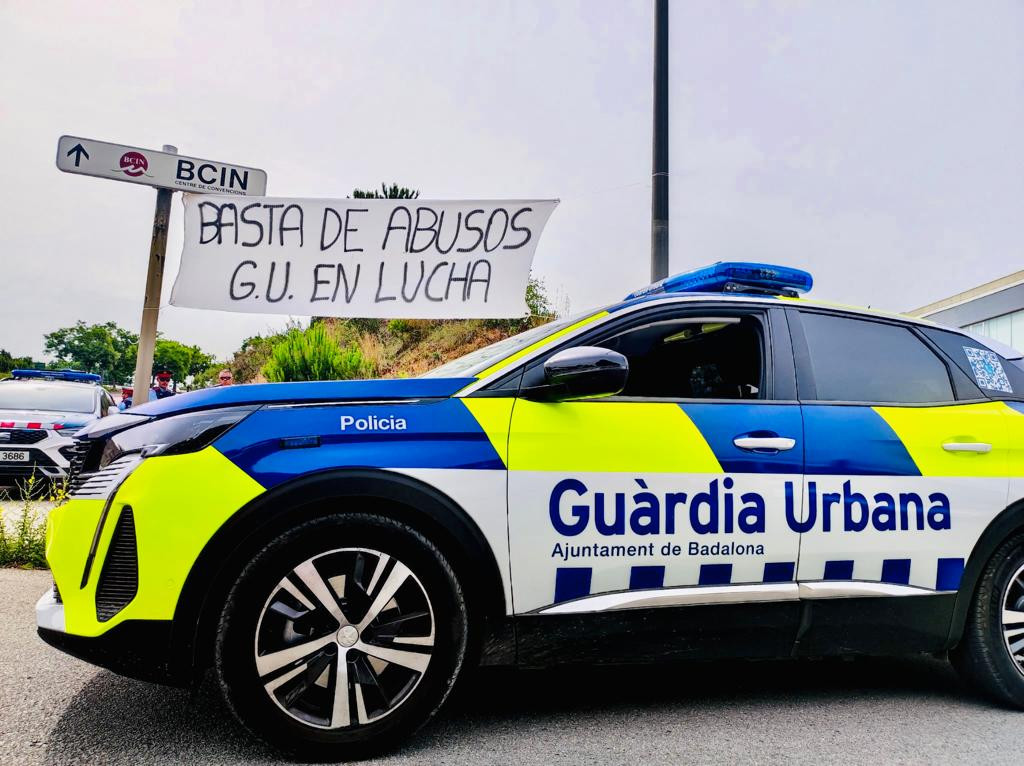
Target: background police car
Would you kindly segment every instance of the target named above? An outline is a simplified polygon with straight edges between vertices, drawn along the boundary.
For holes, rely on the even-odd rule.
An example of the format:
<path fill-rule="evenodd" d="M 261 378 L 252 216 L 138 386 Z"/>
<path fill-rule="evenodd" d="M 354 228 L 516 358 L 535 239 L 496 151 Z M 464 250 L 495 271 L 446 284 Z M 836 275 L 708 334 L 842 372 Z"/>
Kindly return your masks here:
<path fill-rule="evenodd" d="M 14 370 L 11 377 L 0 382 L 0 485 L 13 484 L 34 474 L 42 478 L 59 478 L 66 475 L 74 452 L 73 435 L 80 427 L 117 410 L 113 400 L 99 384 L 101 376 L 71 371 Z"/>

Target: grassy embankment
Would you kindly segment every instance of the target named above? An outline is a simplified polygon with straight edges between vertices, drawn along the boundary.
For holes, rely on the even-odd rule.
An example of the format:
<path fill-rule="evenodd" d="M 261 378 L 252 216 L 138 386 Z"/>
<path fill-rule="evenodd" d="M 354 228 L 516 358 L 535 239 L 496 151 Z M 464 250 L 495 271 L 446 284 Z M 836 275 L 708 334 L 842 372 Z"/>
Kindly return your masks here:
<path fill-rule="evenodd" d="M 343 350 L 357 354 L 360 360 L 358 377 L 375 378 L 412 377 L 499 340 L 551 320 L 552 314 L 542 314 L 519 320 L 360 320 L 327 318 L 320 320 L 328 335 Z M 237 382 L 266 382 L 263 369 L 271 355 L 271 349 L 287 335 L 283 333 L 249 338 L 225 365 L 231 368 Z"/>

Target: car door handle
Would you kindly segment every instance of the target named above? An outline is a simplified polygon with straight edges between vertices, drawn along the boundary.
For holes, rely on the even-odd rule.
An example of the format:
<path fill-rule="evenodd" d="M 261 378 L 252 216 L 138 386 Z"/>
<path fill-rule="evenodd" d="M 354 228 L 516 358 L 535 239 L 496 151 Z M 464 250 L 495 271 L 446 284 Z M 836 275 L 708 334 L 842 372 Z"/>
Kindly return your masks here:
<path fill-rule="evenodd" d="M 792 449 L 796 444 L 796 440 L 792 438 L 775 436 L 774 437 L 737 436 L 733 441 L 734 445 L 741 449 L 755 451 L 763 450 L 786 451 Z"/>
<path fill-rule="evenodd" d="M 958 452 L 987 453 L 991 451 L 992 445 L 988 443 L 978 442 L 947 442 L 942 445 L 943 449 L 949 452 Z"/>

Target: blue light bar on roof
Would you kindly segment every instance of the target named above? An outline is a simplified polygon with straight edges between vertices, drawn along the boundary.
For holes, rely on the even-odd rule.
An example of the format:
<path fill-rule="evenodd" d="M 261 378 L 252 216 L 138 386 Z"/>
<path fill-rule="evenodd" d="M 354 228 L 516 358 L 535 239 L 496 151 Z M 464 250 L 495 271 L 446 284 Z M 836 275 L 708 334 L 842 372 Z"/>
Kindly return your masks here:
<path fill-rule="evenodd" d="M 12 377 L 16 379 L 30 379 L 59 380 L 77 382 L 99 383 L 102 379 L 100 375 L 96 374 L 70 370 L 42 370 L 16 369 L 11 372 Z"/>
<path fill-rule="evenodd" d="M 789 294 L 809 291 L 813 283 L 812 275 L 803 270 L 776 265 L 744 262 L 718 262 L 709 266 L 671 276 L 627 295 L 625 300 L 661 293 L 706 292 L 754 293 Z"/>

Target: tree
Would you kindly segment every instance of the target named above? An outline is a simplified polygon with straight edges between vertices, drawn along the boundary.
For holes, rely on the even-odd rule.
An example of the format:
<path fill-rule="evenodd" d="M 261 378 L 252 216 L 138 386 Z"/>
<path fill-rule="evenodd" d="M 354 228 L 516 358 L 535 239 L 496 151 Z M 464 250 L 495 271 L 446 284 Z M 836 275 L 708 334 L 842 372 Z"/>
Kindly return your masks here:
<path fill-rule="evenodd" d="M 4 349 L 0 348 L 0 373 L 8 373 L 15 369 L 31 369 L 34 363 L 31 357 L 15 357 Z"/>
<path fill-rule="evenodd" d="M 411 189 L 407 187 L 399 187 L 396 183 L 392 183 L 390 187 L 385 183 L 381 183 L 381 191 L 373 190 L 365 190 L 355 189 L 352 194 L 352 198 L 359 199 L 415 199 L 419 197 L 419 191 Z"/>
<path fill-rule="evenodd" d="M 183 382 L 187 377 L 204 372 L 213 363 L 213 356 L 205 353 L 197 346 L 189 346 L 177 341 L 162 338 L 158 338 L 155 345 L 154 356 L 153 372 L 165 369 L 171 372 L 176 388 L 179 382 Z"/>
<path fill-rule="evenodd" d="M 80 320 L 74 326 L 61 328 L 44 336 L 46 350 L 57 358 L 56 364 L 99 374 L 112 383 L 123 383 L 130 378 L 134 368 L 136 346 L 138 339 L 136 334 L 119 327 L 113 322 L 89 325 Z"/>
<path fill-rule="evenodd" d="M 328 335 L 323 324 L 314 324 L 304 331 L 297 328 L 291 329 L 286 336 L 272 347 L 270 358 L 263 368 L 263 373 L 269 382 L 332 380 L 357 378 L 372 374 L 371 367 L 364 358 L 359 348 L 354 343 L 344 350 Z"/>
<path fill-rule="evenodd" d="M 67 367 L 100 374 L 105 381 L 116 385 L 131 384 L 134 374 L 138 348 L 138 335 L 111 322 L 89 325 L 79 320 L 74 326 L 61 328 L 44 336 L 46 351 L 56 356 L 55 367 Z M 212 364 L 213 356 L 205 353 L 197 346 L 157 337 L 154 356 L 154 371 L 165 368 L 171 371 L 176 385 L 191 375 L 200 373 Z M 0 366 L 4 363 L 0 356 Z"/>

